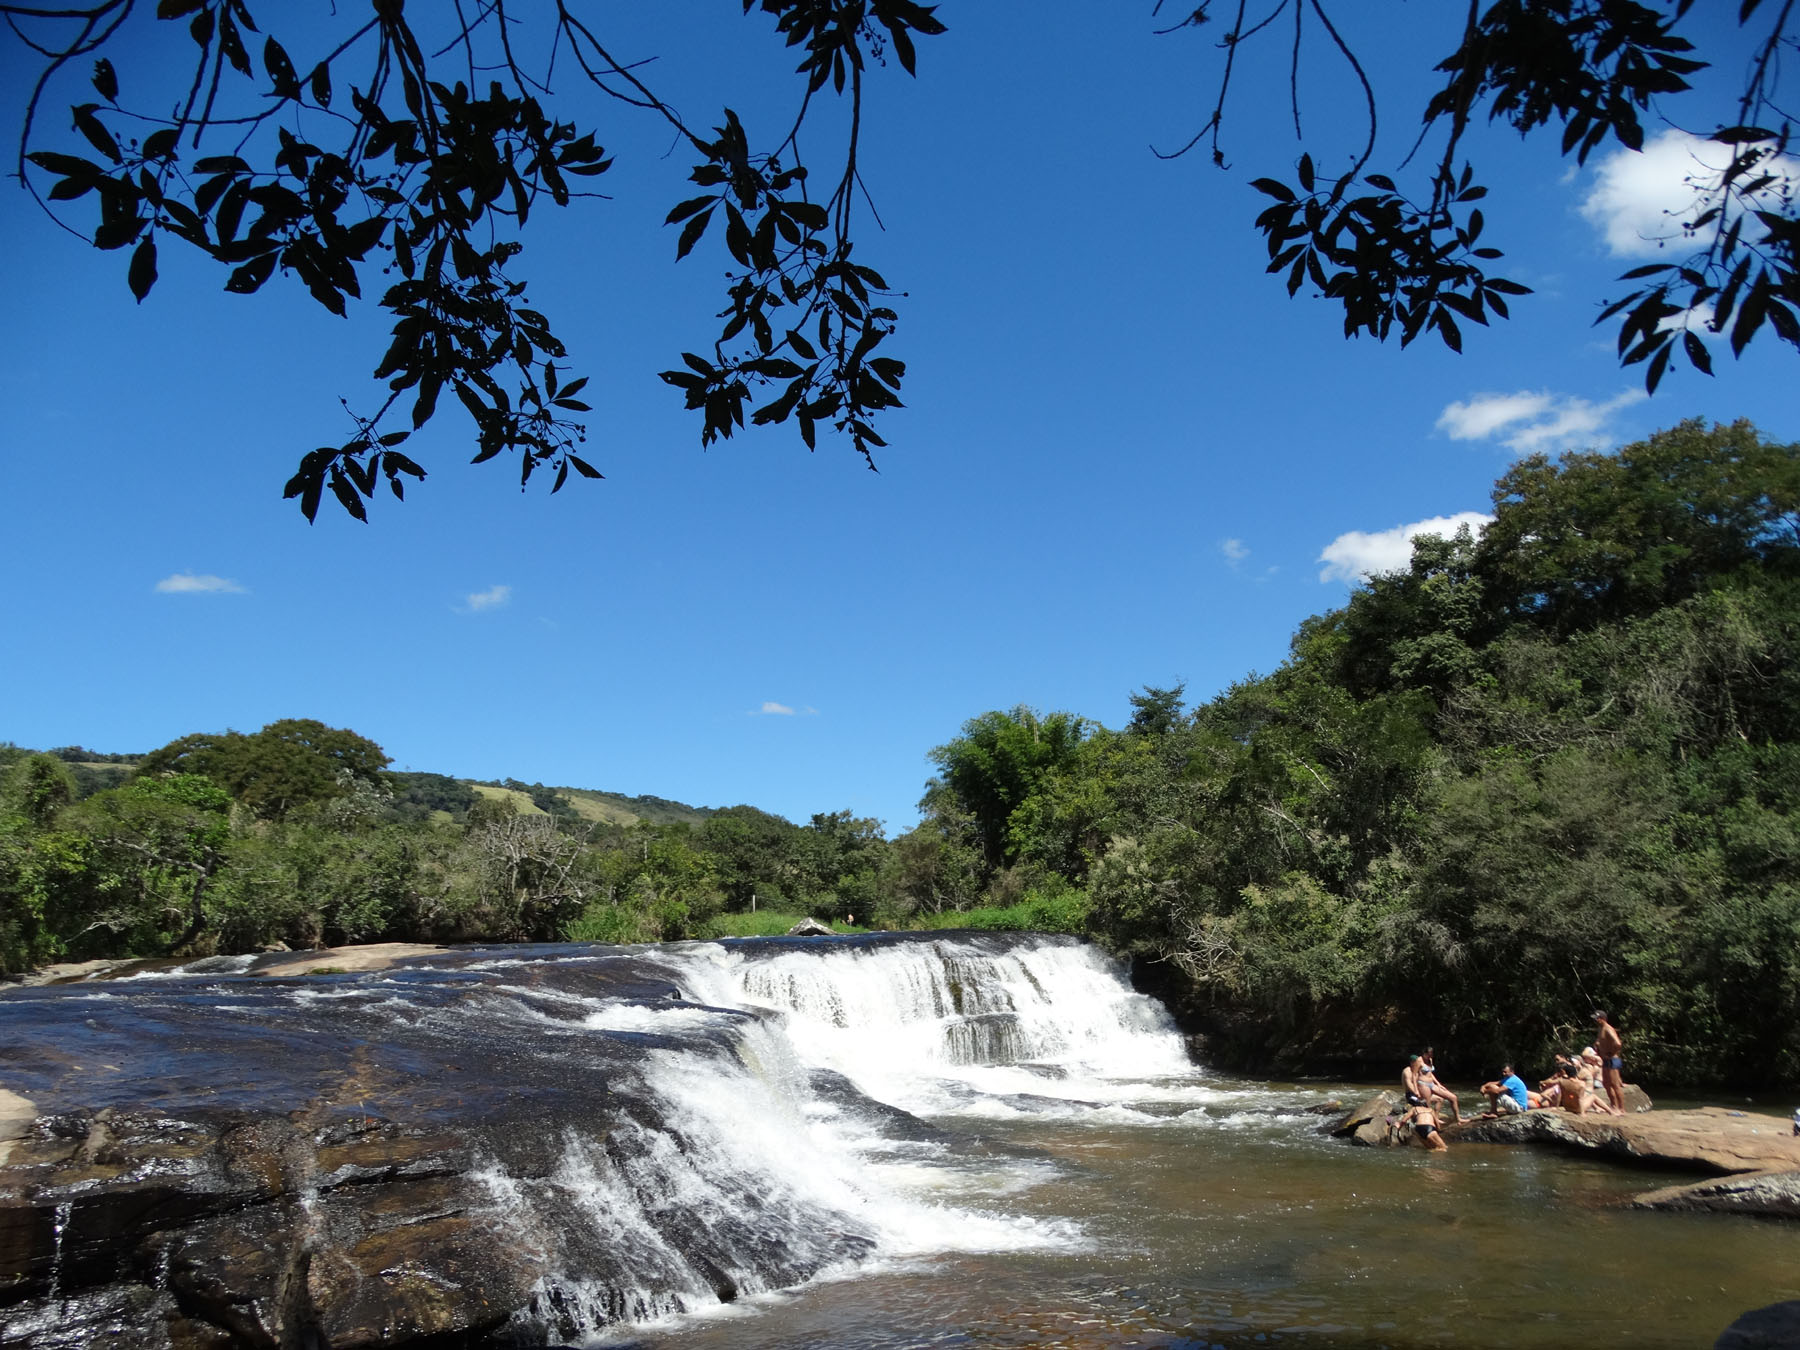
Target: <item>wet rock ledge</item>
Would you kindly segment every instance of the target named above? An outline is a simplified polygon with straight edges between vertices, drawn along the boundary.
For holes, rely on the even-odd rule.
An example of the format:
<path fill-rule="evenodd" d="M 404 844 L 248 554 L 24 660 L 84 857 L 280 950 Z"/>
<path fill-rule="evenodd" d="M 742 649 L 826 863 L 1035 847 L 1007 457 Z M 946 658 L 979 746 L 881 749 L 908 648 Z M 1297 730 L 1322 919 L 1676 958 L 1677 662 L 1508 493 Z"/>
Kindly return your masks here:
<path fill-rule="evenodd" d="M 585 1025 L 595 1006 L 684 1007 L 668 967 L 629 949 L 544 946 L 530 950 L 333 952 L 271 959 L 213 977 L 159 971 L 154 978 L 13 989 L 0 996 L 0 1325 L 6 1350 L 69 1350 L 103 1344 L 123 1350 L 393 1346 L 465 1347 L 581 1340 L 602 1325 L 668 1311 L 658 1286 L 730 1302 L 744 1280 L 784 1288 L 865 1251 L 870 1241 L 809 1200 L 755 1192 L 756 1178 L 718 1177 L 715 1210 L 682 1202 L 679 1167 L 697 1146 L 642 1069 L 652 1053 L 686 1056 L 702 1074 L 737 1065 L 736 1012 L 723 1009 L 679 1037 Z M 637 1215 L 628 1230 L 611 1231 L 582 1207 L 603 1189 L 609 1211 Z"/>
<path fill-rule="evenodd" d="M 1630 1166 L 1704 1174 L 1709 1179 L 1666 1186 L 1637 1195 L 1633 1203 L 1640 1207 L 1671 1210 L 1704 1210 L 1800 1220 L 1800 1142 L 1785 1119 L 1720 1108 L 1652 1112 L 1645 1097 L 1639 1110 L 1624 1116 L 1582 1115 L 1547 1108 L 1501 1117 L 1470 1117 L 1442 1128 L 1447 1143 L 1524 1144 L 1583 1152 Z M 1397 1093 L 1381 1092 L 1328 1127 L 1333 1134 L 1367 1146 L 1406 1146 L 1411 1133 L 1391 1131 L 1386 1122 L 1400 1107 Z"/>

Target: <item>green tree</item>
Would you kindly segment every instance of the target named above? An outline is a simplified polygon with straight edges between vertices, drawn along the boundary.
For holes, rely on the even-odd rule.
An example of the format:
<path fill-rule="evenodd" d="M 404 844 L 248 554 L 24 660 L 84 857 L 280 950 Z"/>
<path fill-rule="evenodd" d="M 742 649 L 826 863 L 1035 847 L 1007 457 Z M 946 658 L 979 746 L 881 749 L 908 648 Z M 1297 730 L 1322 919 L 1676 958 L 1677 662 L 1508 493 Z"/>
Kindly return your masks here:
<path fill-rule="evenodd" d="M 931 751 L 931 761 L 938 767 L 945 788 L 971 822 L 975 840 L 990 871 L 1017 861 L 1018 847 L 1009 832 L 1014 814 L 1051 774 L 1072 763 L 1091 725 L 1087 720 L 1062 711 L 1043 716 L 1022 705 L 1007 713 L 992 711 L 966 722 L 959 737 Z"/>
<path fill-rule="evenodd" d="M 23 969 L 59 954 L 61 947 L 53 920 L 61 896 L 82 883 L 87 867 L 87 850 L 81 837 L 57 829 L 58 820 L 75 796 L 75 782 L 67 766 L 51 755 L 20 755 L 9 764 L 0 760 L 0 973 Z"/>
<path fill-rule="evenodd" d="M 91 840 L 93 854 L 85 885 L 61 895 L 63 912 L 57 916 L 71 954 L 94 956 L 167 954 L 202 950 L 212 924 L 207 903 L 209 887 L 227 858 L 231 799 L 221 787 L 198 773 L 140 778 L 124 786 L 97 794 L 69 813 L 74 828 Z"/>
<path fill-rule="evenodd" d="M 262 818 L 279 818 L 302 807 L 352 795 L 360 785 L 386 790 L 382 772 L 390 760 L 378 744 L 349 730 L 331 728 L 314 719 L 282 719 L 250 735 L 234 732 L 188 735 L 150 753 L 138 769 L 142 776 L 191 773 L 204 775 L 223 786 L 236 799 Z"/>

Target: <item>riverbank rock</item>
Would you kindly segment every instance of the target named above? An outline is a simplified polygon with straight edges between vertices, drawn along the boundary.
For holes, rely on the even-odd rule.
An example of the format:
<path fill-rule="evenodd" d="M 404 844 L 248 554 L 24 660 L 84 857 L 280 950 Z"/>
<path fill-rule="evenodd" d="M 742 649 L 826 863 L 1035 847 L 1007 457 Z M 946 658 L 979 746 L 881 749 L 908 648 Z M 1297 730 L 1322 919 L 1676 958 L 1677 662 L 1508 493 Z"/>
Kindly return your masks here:
<path fill-rule="evenodd" d="M 1800 1143 L 1786 1120 L 1721 1108 L 1656 1112 L 1633 1116 L 1578 1116 L 1558 1110 L 1537 1110 L 1516 1115 L 1474 1119 L 1444 1128 L 1448 1141 L 1542 1145 L 1582 1151 L 1629 1164 L 1715 1174 L 1709 1180 L 1661 1188 L 1635 1197 L 1634 1206 L 1666 1210 L 1698 1210 L 1800 1220 Z"/>
<path fill-rule="evenodd" d="M 834 930 L 827 925 L 813 918 L 809 917 L 797 923 L 788 930 L 787 936 L 798 936 L 802 937 L 819 936 L 834 936 Z"/>
<path fill-rule="evenodd" d="M 1387 1121 L 1390 1114 L 1399 1108 L 1399 1096 L 1392 1091 L 1384 1090 L 1375 1094 L 1327 1128 L 1327 1132 L 1336 1137 L 1349 1138 L 1352 1143 L 1364 1146 L 1383 1146 L 1391 1142 Z"/>

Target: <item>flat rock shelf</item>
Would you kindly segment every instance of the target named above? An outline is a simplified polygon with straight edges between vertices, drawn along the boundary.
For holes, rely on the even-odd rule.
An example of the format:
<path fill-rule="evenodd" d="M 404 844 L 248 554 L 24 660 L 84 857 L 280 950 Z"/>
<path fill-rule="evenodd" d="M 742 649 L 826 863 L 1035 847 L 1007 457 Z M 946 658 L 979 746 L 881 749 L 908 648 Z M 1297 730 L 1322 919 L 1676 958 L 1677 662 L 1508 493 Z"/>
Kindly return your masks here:
<path fill-rule="evenodd" d="M 1625 1116 L 1580 1115 L 1548 1108 L 1511 1115 L 1470 1117 L 1441 1127 L 1447 1143 L 1525 1144 L 1570 1150 L 1649 1169 L 1706 1174 L 1707 1180 L 1665 1186 L 1639 1195 L 1634 1202 L 1638 1207 L 1674 1210 L 1705 1210 L 1800 1220 L 1800 1141 L 1787 1120 L 1723 1108 L 1655 1111 L 1646 1106 Z M 1329 1126 L 1331 1133 L 1366 1146 L 1407 1146 L 1412 1136 L 1388 1125 L 1400 1108 L 1397 1095 L 1384 1090 Z"/>

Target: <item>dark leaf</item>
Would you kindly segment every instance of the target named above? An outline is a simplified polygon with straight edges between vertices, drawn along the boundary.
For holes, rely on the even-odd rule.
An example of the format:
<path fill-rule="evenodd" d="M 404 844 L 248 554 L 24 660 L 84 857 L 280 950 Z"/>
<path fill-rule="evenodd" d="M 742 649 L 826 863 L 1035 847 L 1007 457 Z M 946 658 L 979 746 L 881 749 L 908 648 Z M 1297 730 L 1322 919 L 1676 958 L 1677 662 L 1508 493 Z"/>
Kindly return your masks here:
<path fill-rule="evenodd" d="M 1433 312 L 1432 321 L 1438 329 L 1446 345 L 1453 351 L 1460 353 L 1462 349 L 1462 339 L 1460 331 L 1447 309 L 1440 307 Z"/>
<path fill-rule="evenodd" d="M 266 39 L 263 55 L 264 65 L 278 96 L 289 97 L 298 94 L 299 85 L 295 70 L 288 55 L 273 36 Z"/>
<path fill-rule="evenodd" d="M 168 159 L 174 154 L 179 135 L 178 129 L 173 128 L 163 128 L 149 134 L 143 142 L 142 153 L 146 159 L 157 160 Z"/>
<path fill-rule="evenodd" d="M 322 62 L 312 73 L 310 82 L 313 99 L 321 107 L 329 107 L 331 99 L 331 85 L 328 66 Z"/>
<path fill-rule="evenodd" d="M 1683 333 L 1683 345 L 1689 361 L 1695 368 L 1708 375 L 1713 374 L 1711 358 L 1703 340 L 1691 330 Z"/>
<path fill-rule="evenodd" d="M 107 250 L 121 248 L 135 241 L 147 223 L 144 218 L 135 214 L 105 220 L 95 231 L 94 240 L 96 247 Z"/>
<path fill-rule="evenodd" d="M 363 523 L 367 523 L 367 514 L 361 499 L 352 485 L 341 472 L 334 468 L 330 477 L 330 487 L 340 503 L 351 516 Z"/>
<path fill-rule="evenodd" d="M 157 279 L 155 235 L 151 234 L 145 237 L 133 252 L 128 271 L 128 283 L 137 301 L 141 303 L 147 295 Z"/>
<path fill-rule="evenodd" d="M 252 259 L 234 270 L 225 287 L 228 292 L 245 294 L 255 292 L 268 280 L 274 269 L 277 259 L 276 251 L 271 250 Z"/>
<path fill-rule="evenodd" d="M 684 227 L 679 238 L 677 256 L 678 261 L 688 254 L 704 233 L 709 223 L 712 212 L 708 210 L 691 218 Z"/>
<path fill-rule="evenodd" d="M 92 81 L 94 87 L 106 101 L 117 103 L 118 83 L 116 73 L 110 60 L 101 57 L 95 64 Z"/>
<path fill-rule="evenodd" d="M 1778 138 L 1778 133 L 1772 130 L 1755 126 L 1740 125 L 1718 129 L 1709 139 L 1722 144 L 1739 144 L 1774 140 Z"/>
<path fill-rule="evenodd" d="M 81 158 L 52 152 L 33 152 L 25 158 L 38 167 L 63 176 L 96 181 L 103 175 L 98 165 Z"/>
<path fill-rule="evenodd" d="M 72 108 L 74 125 L 97 150 L 116 163 L 121 161 L 122 155 L 115 139 L 94 113 L 97 105 L 85 104 Z"/>
<path fill-rule="evenodd" d="M 672 224 L 685 219 L 716 201 L 717 197 L 709 194 L 688 199 L 678 204 L 670 210 L 665 219 L 665 224 Z"/>

